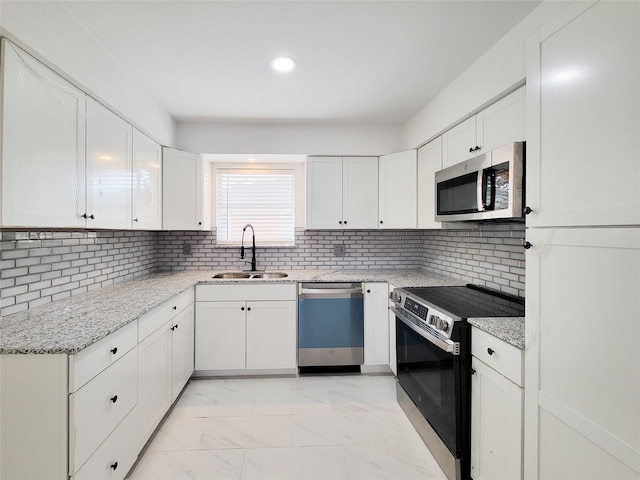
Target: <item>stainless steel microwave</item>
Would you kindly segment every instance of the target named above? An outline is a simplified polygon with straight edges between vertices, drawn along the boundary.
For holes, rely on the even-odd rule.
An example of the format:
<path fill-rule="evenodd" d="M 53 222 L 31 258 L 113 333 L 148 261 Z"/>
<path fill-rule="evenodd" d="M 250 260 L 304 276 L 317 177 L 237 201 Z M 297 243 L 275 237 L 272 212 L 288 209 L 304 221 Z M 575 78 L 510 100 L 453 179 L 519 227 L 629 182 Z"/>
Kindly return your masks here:
<path fill-rule="evenodd" d="M 524 142 L 515 142 L 439 171 L 435 175 L 436 210 L 435 215 L 436 221 L 456 221 L 519 218 L 523 216 L 524 172 L 525 148 Z"/>

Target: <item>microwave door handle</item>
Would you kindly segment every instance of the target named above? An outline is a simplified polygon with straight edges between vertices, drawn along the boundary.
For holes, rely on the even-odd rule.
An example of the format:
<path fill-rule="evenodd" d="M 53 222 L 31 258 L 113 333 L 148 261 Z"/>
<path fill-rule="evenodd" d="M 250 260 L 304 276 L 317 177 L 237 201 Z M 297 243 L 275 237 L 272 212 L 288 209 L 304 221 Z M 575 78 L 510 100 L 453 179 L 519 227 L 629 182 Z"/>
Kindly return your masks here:
<path fill-rule="evenodd" d="M 488 168 L 483 170 L 482 177 L 482 204 L 483 210 L 494 210 L 495 206 L 495 182 L 496 176 L 494 168 Z"/>

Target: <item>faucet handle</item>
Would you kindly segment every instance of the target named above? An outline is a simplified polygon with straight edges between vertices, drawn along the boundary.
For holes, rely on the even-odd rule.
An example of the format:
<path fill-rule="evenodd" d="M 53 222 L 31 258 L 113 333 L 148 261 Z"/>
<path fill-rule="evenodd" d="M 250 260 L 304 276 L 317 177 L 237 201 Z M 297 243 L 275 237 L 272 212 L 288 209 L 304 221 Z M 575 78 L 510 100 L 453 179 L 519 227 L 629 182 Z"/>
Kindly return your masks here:
<path fill-rule="evenodd" d="M 246 258 L 245 257 L 245 247 L 243 246 L 241 246 L 240 257 L 242 259 Z"/>

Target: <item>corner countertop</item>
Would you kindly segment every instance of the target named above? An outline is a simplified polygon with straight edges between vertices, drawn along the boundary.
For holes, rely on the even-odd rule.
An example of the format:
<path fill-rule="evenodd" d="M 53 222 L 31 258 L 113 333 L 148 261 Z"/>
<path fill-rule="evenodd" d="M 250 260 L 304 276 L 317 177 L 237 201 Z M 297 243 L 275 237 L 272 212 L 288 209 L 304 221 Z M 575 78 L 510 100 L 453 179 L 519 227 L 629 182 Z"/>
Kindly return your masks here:
<path fill-rule="evenodd" d="M 161 272 L 119 283 L 26 311 L 3 317 L 0 321 L 0 354 L 74 354 L 148 312 L 182 292 L 198 284 L 261 283 L 286 283 L 307 281 L 324 282 L 352 281 L 359 282 L 387 282 L 397 287 L 462 285 L 462 281 L 418 269 L 387 269 L 381 270 L 277 270 L 288 273 L 287 278 L 275 279 L 246 280 L 212 279 L 213 275 L 222 271 L 201 271 Z"/>
<path fill-rule="evenodd" d="M 471 325 L 480 329 L 522 350 L 525 348 L 525 317 L 493 317 L 491 318 L 475 318 L 467 320 Z"/>

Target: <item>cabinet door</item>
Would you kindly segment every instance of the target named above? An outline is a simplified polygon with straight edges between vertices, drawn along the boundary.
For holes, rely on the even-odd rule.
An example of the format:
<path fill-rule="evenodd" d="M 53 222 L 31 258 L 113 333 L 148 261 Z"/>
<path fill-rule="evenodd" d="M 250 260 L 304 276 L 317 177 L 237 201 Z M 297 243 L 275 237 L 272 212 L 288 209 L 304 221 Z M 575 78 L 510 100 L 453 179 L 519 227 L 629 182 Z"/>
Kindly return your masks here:
<path fill-rule="evenodd" d="M 343 162 L 343 173 L 342 177 L 343 183 L 343 228 L 356 229 L 376 229 L 378 225 L 378 157 L 344 157 Z"/>
<path fill-rule="evenodd" d="M 171 401 L 174 402 L 184 386 L 191 376 L 194 370 L 194 306 L 192 304 L 175 316 L 172 322 L 172 362 Z"/>
<path fill-rule="evenodd" d="M 87 228 L 131 229 L 132 149 L 132 126 L 95 101 L 88 98 L 86 126 L 87 160 L 86 180 L 87 184 Z"/>
<path fill-rule="evenodd" d="M 365 283 L 364 310 L 364 365 L 389 365 L 389 334 L 388 311 L 388 285 L 385 283 Z"/>
<path fill-rule="evenodd" d="M 477 142 L 480 147 L 477 153 L 482 154 L 516 141 L 522 141 L 526 140 L 525 123 L 526 95 L 525 87 L 521 87 L 476 115 Z"/>
<path fill-rule="evenodd" d="M 162 228 L 162 151 L 161 146 L 134 128 L 133 133 L 133 187 L 132 228 L 146 230 L 158 230 Z"/>
<path fill-rule="evenodd" d="M 471 475 L 474 480 L 513 480 L 522 478 L 523 406 L 523 390 L 512 382 L 474 357 L 472 357 L 472 374 L 471 449 Z"/>
<path fill-rule="evenodd" d="M 442 160 L 442 167 L 446 168 L 476 156 L 475 146 L 477 146 L 476 127 L 476 117 L 473 116 L 453 128 L 442 134 L 442 149 L 443 153 Z"/>
<path fill-rule="evenodd" d="M 175 149 L 163 148 L 163 180 L 162 184 L 163 204 L 163 229 L 170 230 L 201 230 L 210 228 L 210 206 L 206 207 L 209 185 L 210 165 L 203 160 L 200 155 L 180 151 Z"/>
<path fill-rule="evenodd" d="M 380 157 L 379 196 L 379 228 L 388 229 L 416 228 L 417 224 L 417 156 L 416 149 Z"/>
<path fill-rule="evenodd" d="M 195 370 L 228 370 L 245 369 L 246 306 L 244 301 L 235 301 L 231 302 L 196 302 L 195 350 Z"/>
<path fill-rule="evenodd" d="M 343 221 L 342 208 L 343 203 L 342 180 L 342 157 L 308 157 L 306 165 L 306 224 L 308 229 L 342 229 Z"/>
<path fill-rule="evenodd" d="M 296 301 L 249 301 L 247 305 L 247 369 L 288 369 L 296 367 L 297 342 L 296 331 Z"/>
<path fill-rule="evenodd" d="M 421 229 L 440 229 L 443 223 L 435 221 L 436 202 L 435 185 L 435 173 L 442 169 L 442 137 L 439 137 L 420 148 L 417 153 L 417 172 L 418 177 L 417 192 L 417 226 Z"/>
<path fill-rule="evenodd" d="M 3 96 L 1 186 L 1 225 L 5 227 L 85 227 L 85 221 L 82 215 L 85 211 L 85 95 L 80 91 L 6 40 L 2 38 L 3 78 Z"/>
<path fill-rule="evenodd" d="M 637 189 L 640 184 L 640 128 L 640 4 L 636 2 L 601 2 L 565 22 L 556 31 L 546 32 L 540 41 L 529 45 L 528 76 L 538 88 L 530 88 L 527 155 L 527 203 L 534 210 L 527 218 L 527 226 L 567 226 L 640 225 L 640 196 Z"/>
<path fill-rule="evenodd" d="M 135 411 L 139 427 L 140 443 L 138 448 L 142 448 L 161 420 L 171 404 L 171 343 L 170 322 L 165 322 L 161 327 L 139 344 L 138 349 L 138 366 L 139 370 L 138 389 L 139 393 L 138 404 Z"/>

